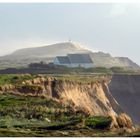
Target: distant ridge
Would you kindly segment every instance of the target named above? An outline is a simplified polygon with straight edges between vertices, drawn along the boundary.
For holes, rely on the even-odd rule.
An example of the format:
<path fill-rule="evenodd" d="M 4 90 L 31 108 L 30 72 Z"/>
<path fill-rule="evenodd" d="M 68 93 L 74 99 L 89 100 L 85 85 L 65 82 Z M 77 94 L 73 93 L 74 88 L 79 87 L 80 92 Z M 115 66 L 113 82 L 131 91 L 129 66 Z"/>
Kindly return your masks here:
<path fill-rule="evenodd" d="M 62 56 L 68 54 L 69 52 L 74 53 L 81 53 L 88 52 L 86 53 L 90 52 L 90 51 L 84 48 L 77 43 L 69 42 L 64 42 L 62 43 L 58 43 L 50 45 L 39 47 L 31 48 L 27 48 L 18 50 L 11 54 L 11 55 L 18 56 L 20 55 L 21 57 L 24 56 L 29 57 L 34 56 L 38 56 L 42 57 L 40 56 L 47 57 L 54 57 L 58 55 Z"/>
<path fill-rule="evenodd" d="M 0 68 L 19 67 L 24 67 L 31 63 L 37 63 L 41 61 L 43 61 L 46 63 L 53 62 L 53 59 L 57 56 L 65 56 L 68 54 L 83 53 L 89 53 L 94 63 L 94 66 L 97 67 L 130 67 L 135 69 L 139 69 L 139 66 L 134 62 L 128 58 L 124 57 L 112 57 L 109 53 L 99 52 L 93 52 L 85 47 L 79 44 L 80 43 L 70 42 L 61 42 L 55 44 L 37 47 L 31 48 L 20 49 L 8 55 L 7 55 L 0 57 Z"/>

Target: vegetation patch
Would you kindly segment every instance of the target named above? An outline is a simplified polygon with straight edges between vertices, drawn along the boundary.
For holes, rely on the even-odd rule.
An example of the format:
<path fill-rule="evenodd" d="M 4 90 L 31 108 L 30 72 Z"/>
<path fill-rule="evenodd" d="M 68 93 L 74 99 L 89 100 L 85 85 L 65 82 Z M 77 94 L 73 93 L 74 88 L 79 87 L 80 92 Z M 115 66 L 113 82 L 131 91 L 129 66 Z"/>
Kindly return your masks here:
<path fill-rule="evenodd" d="M 0 77 L 0 85 L 11 84 L 17 85 L 16 84 L 20 83 L 25 80 L 30 80 L 34 78 L 36 78 L 37 75 L 23 74 L 25 75 L 19 74 L 1 74 Z"/>
<path fill-rule="evenodd" d="M 73 82 L 76 83 L 74 82 L 81 83 L 92 83 L 101 82 L 108 79 L 109 75 L 105 75 L 104 74 L 100 75 L 59 75 L 53 76 L 58 80 L 69 82 Z"/>
<path fill-rule="evenodd" d="M 33 97 L 25 96 L 13 95 L 9 93 L 4 93 L 6 94 L 0 94 L 0 136 L 21 136 L 19 137 L 32 136 L 72 136 L 70 137 L 77 136 L 118 136 L 118 133 L 110 132 L 108 129 L 112 120 L 111 119 L 110 117 L 100 116 L 88 116 L 83 113 L 84 112 L 78 111 L 73 111 L 73 109 L 69 106 L 67 106 L 55 101 L 56 100 L 49 99 L 42 97 Z M 135 135 L 138 136 L 139 132 Z"/>
<path fill-rule="evenodd" d="M 85 125 L 91 128 L 100 129 L 105 129 L 110 127 L 112 121 L 111 117 L 99 116 L 94 116 L 92 117 L 88 117 L 85 121 Z"/>

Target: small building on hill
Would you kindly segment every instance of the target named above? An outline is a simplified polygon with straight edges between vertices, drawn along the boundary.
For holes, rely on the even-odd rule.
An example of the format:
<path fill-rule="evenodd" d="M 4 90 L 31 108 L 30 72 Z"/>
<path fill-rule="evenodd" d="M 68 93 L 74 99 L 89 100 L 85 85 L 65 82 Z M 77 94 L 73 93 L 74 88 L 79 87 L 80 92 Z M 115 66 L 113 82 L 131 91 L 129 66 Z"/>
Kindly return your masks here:
<path fill-rule="evenodd" d="M 93 62 L 89 54 L 82 54 L 78 53 L 80 54 L 69 54 L 66 56 L 57 56 L 54 60 L 54 64 L 57 65 L 61 65 L 69 67 L 80 67 L 89 68 L 94 66 L 93 63 Z"/>

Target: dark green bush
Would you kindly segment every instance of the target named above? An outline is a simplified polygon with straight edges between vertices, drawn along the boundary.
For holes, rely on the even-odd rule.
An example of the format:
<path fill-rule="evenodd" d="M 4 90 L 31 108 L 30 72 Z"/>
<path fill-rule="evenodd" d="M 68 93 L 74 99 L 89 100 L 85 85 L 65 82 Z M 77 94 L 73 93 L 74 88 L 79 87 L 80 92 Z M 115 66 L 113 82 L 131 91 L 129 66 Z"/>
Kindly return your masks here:
<path fill-rule="evenodd" d="M 85 121 L 85 125 L 91 128 L 100 129 L 105 129 L 110 127 L 112 121 L 111 117 L 99 116 L 94 116 L 92 117 L 88 117 Z"/>

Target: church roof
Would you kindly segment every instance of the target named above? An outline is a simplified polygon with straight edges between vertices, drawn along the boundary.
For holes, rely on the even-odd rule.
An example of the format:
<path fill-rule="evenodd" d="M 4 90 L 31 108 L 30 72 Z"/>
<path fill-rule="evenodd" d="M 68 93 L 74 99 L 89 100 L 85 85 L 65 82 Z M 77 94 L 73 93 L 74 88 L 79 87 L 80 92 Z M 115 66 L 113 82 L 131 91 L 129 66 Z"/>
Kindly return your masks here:
<path fill-rule="evenodd" d="M 68 54 L 68 57 L 71 63 L 93 63 L 93 62 L 90 56 L 88 55 L 90 54 Z"/>
<path fill-rule="evenodd" d="M 84 63 L 93 63 L 93 62 L 89 54 L 69 54 L 66 56 L 58 56 L 57 58 L 61 64 L 68 64 L 81 63 L 81 64 Z"/>
<path fill-rule="evenodd" d="M 57 58 L 61 64 L 70 64 L 70 61 L 68 57 L 66 56 L 58 56 Z"/>

